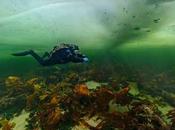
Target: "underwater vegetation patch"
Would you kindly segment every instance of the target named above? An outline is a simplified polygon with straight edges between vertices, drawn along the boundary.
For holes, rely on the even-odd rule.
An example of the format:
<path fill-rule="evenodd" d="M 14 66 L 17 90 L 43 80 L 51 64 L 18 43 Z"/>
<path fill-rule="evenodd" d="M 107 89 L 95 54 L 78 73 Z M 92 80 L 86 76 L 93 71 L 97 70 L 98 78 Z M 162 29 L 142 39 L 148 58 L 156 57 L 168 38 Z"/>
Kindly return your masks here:
<path fill-rule="evenodd" d="M 153 96 L 148 95 L 149 92 L 140 87 L 140 83 L 129 79 L 129 77 L 125 77 L 118 73 L 115 73 L 108 78 L 107 72 L 111 72 L 111 67 L 107 70 L 100 69 L 94 65 L 83 71 L 78 67 L 74 67 L 67 71 L 61 79 L 56 76 L 61 74 L 63 70 L 59 69 L 55 69 L 54 73 L 44 76 L 36 76 L 30 79 L 14 76 L 10 76 L 0 82 L 4 87 L 3 93 L 0 99 L 0 124 L 2 130 L 19 130 L 19 122 L 14 122 L 17 120 L 26 121 L 22 127 L 28 130 L 93 130 L 116 130 L 114 129 L 123 130 L 174 130 L 175 126 L 175 110 L 173 104 L 170 107 L 164 100 L 160 99 L 158 95 L 153 95 L 156 97 L 150 98 Z M 157 79 L 156 75 L 152 84 L 153 87 L 161 81 L 162 76 Z M 166 112 L 159 108 L 164 108 L 166 105 Z M 158 88 L 154 87 L 155 92 Z M 23 119 L 19 117 L 24 117 Z M 106 73 L 106 75 L 102 74 Z"/>

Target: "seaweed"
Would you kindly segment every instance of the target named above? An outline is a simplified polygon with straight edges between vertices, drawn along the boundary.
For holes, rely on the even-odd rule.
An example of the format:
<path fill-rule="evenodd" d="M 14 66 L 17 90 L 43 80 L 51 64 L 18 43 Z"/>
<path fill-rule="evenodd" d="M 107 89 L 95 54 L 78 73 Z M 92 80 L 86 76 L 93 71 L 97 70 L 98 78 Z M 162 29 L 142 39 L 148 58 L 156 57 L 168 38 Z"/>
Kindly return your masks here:
<path fill-rule="evenodd" d="M 167 115 L 163 115 L 163 114 L 158 108 L 159 101 L 156 102 L 144 97 L 143 90 L 139 86 L 145 83 L 140 83 L 142 80 L 137 78 L 138 82 L 132 82 L 133 84 L 137 84 L 138 88 L 138 94 L 132 94 L 131 90 L 132 88 L 131 82 L 129 82 L 127 78 L 121 76 L 117 78 L 118 74 L 113 74 L 110 78 L 108 74 L 113 70 L 105 69 L 102 72 L 101 67 L 98 71 L 97 67 L 82 72 L 77 69 L 77 72 L 73 71 L 70 71 L 64 74 L 61 78 L 57 79 L 56 75 L 60 73 L 60 69 L 58 73 L 56 72 L 45 77 L 34 77 L 28 80 L 24 80 L 19 77 L 9 77 L 4 81 L 6 85 L 6 96 L 4 95 L 0 100 L 0 104 L 3 100 L 4 105 L 0 107 L 1 112 L 7 112 L 6 108 L 11 108 L 18 100 L 21 104 L 16 106 L 20 109 L 18 113 L 23 109 L 31 113 L 30 114 L 27 120 L 28 124 L 26 126 L 26 130 L 59 130 L 81 129 L 98 130 L 113 130 L 117 129 L 122 130 L 174 130 L 175 126 L 175 110 L 170 111 Z M 87 86 L 86 81 L 92 80 L 104 82 L 106 83 L 99 83 L 100 86 L 95 88 L 96 89 L 91 89 Z M 159 90 L 156 85 L 162 82 L 166 76 L 158 76 L 158 79 L 148 84 L 153 86 L 151 90 Z M 165 117 L 168 117 L 170 121 L 165 120 Z M 16 114 L 16 111 L 11 115 Z M 19 106 L 22 104 L 21 108 Z"/>
<path fill-rule="evenodd" d="M 13 130 L 14 126 L 15 128 L 15 123 L 12 123 L 8 120 L 4 119 L 2 122 L 1 120 L 2 124 L 2 130 Z"/>
<path fill-rule="evenodd" d="M 170 125 L 170 130 L 175 130 L 175 109 L 172 110 L 167 113 L 167 115 L 170 120 L 171 124 Z"/>

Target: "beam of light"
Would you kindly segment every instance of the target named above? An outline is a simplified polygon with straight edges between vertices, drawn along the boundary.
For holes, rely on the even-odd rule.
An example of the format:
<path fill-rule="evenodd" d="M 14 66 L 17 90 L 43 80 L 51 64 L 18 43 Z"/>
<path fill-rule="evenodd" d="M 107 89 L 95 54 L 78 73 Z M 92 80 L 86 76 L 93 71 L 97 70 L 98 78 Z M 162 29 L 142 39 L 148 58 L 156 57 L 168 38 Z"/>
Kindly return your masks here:
<path fill-rule="evenodd" d="M 23 44 L 27 41 L 32 44 L 36 41 L 43 45 L 45 41 L 50 43 L 59 39 L 69 41 L 80 41 L 80 44 L 87 45 L 94 48 L 98 46 L 102 46 L 102 48 L 108 48 L 108 50 L 112 49 L 121 45 L 130 43 L 130 41 L 139 40 L 153 34 L 152 32 L 159 31 L 159 28 L 166 25 L 165 21 L 167 20 L 167 13 L 173 5 L 173 4 L 164 8 L 164 4 L 168 4 L 161 1 L 159 6 L 154 6 L 154 3 L 150 4 L 146 4 L 152 0 L 142 0 L 144 1 L 136 0 L 102 0 L 98 1 L 88 0 L 78 0 L 78 6 L 76 0 L 68 0 L 54 1 L 44 0 L 47 2 L 37 7 L 33 7 L 36 1 L 32 1 L 32 8 L 11 16 L 0 19 L 0 42 L 12 43 L 19 44 L 19 43 Z M 160 18 L 160 23 L 154 23 L 154 19 L 159 19 Z M 174 18 L 170 18 L 173 22 Z M 19 2 L 16 6 L 18 7 Z M 158 1 L 156 0 L 156 4 Z"/>
<path fill-rule="evenodd" d="M 22 17 L 29 14 L 34 13 L 38 11 L 40 11 L 44 9 L 52 8 L 64 6 L 68 4 L 72 4 L 72 2 L 58 2 L 54 3 L 50 3 L 46 5 L 44 5 L 30 9 L 24 11 L 10 16 L 0 19 L 0 23 L 7 22 L 14 19 Z"/>

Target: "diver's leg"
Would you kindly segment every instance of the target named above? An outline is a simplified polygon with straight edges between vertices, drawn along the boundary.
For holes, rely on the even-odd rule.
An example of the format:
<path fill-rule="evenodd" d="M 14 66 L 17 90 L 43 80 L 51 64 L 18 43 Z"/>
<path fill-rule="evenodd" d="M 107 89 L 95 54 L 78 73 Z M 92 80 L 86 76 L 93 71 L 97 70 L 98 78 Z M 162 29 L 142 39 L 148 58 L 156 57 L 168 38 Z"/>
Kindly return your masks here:
<path fill-rule="evenodd" d="M 30 55 L 32 55 L 41 65 L 45 66 L 46 64 L 45 65 L 45 60 L 32 50 L 30 50 Z"/>
<path fill-rule="evenodd" d="M 43 56 L 42 57 L 42 58 L 49 57 L 51 55 L 47 52 L 45 52 Z"/>
<path fill-rule="evenodd" d="M 21 53 L 15 53 L 11 55 L 17 56 L 21 56 L 32 55 L 41 65 L 45 66 L 46 64 L 45 65 L 45 60 L 37 54 L 32 50 L 28 50 L 30 51 L 19 52 Z"/>

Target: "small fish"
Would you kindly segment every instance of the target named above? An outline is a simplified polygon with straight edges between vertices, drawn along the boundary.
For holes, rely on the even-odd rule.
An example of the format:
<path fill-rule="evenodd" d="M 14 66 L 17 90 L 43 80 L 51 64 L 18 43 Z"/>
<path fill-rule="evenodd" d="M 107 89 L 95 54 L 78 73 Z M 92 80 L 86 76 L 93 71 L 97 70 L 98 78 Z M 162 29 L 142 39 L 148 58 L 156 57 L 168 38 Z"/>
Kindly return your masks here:
<path fill-rule="evenodd" d="M 138 30 L 142 29 L 139 27 L 135 27 L 134 30 L 138 31 Z"/>
<path fill-rule="evenodd" d="M 152 20 L 155 22 L 153 23 L 158 23 L 160 20 L 160 18 Z"/>

